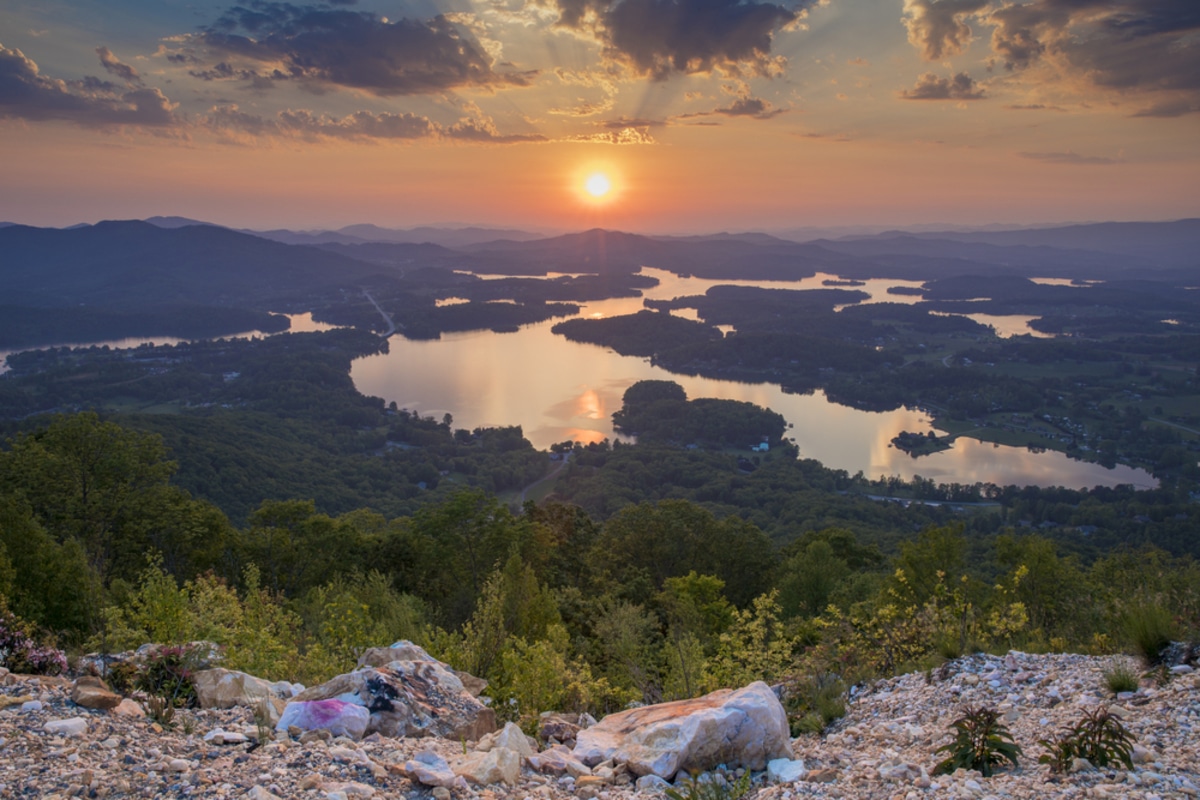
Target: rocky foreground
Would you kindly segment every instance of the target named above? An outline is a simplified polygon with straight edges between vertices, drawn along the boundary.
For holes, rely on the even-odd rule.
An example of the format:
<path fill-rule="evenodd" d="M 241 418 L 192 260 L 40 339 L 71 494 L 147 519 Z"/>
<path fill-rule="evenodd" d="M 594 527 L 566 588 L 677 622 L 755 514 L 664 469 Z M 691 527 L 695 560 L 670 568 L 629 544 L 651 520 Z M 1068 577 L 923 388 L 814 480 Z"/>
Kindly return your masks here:
<path fill-rule="evenodd" d="M 717 750 L 725 764 L 709 766 L 709 776 L 720 784 L 751 771 L 753 800 L 787 800 L 804 797 L 857 798 L 1041 798 L 1054 797 L 1169 798 L 1200 796 L 1200 673 L 1179 665 L 1165 684 L 1112 698 L 1101 675 L 1112 659 L 1069 655 L 1035 656 L 1013 652 L 1003 657 L 976 655 L 958 659 L 931 673 L 913 673 L 857 690 L 847 704 L 847 714 L 822 737 L 806 736 L 764 749 L 769 733 L 755 733 L 743 754 Z M 371 797 L 500 800 L 507 798 L 612 800 L 659 795 L 669 784 L 652 774 L 661 762 L 637 761 L 629 748 L 601 746 L 623 726 L 542 747 L 510 728 L 472 740 L 414 736 L 390 737 L 370 728 L 339 736 L 327 729 L 302 730 L 282 719 L 268 744 L 256 746 L 260 731 L 249 706 L 181 711 L 169 731 L 151 722 L 131 700 L 102 711 L 72 701 L 94 705 L 71 680 L 0 674 L 0 798 L 110 797 L 343 798 Z M 1133 768 L 1091 769 L 1084 763 L 1062 777 L 1037 762 L 1039 743 L 1099 704 L 1106 704 L 1136 738 Z M 967 708 L 982 705 L 997 709 L 1024 752 L 1018 768 L 987 778 L 965 770 L 950 776 L 930 774 L 940 757 L 934 750 L 951 739 L 946 727 Z M 651 707 L 623 720 L 625 729 L 664 712 Z M 742 695 L 725 693 L 716 713 L 729 717 L 725 704 Z"/>

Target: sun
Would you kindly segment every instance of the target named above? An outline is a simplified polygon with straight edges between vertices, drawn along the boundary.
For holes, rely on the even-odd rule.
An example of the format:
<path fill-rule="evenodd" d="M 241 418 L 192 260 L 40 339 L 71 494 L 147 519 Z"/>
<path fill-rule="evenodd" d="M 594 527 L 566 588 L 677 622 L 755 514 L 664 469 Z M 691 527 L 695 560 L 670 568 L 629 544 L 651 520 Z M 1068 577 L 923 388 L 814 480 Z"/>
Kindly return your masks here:
<path fill-rule="evenodd" d="M 592 197 L 598 199 L 602 198 L 609 194 L 612 190 L 612 183 L 609 177 L 601 172 L 596 172 L 588 176 L 584 183 L 584 190 Z"/>

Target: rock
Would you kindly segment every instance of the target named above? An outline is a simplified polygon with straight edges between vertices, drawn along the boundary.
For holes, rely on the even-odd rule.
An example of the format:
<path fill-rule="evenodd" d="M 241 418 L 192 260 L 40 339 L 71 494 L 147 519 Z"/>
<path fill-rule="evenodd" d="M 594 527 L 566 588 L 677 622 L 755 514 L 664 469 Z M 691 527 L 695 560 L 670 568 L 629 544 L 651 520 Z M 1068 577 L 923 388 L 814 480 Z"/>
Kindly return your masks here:
<path fill-rule="evenodd" d="M 803 760 L 779 759 L 773 759 L 767 763 L 767 779 L 776 782 L 794 782 L 803 778 L 807 773 Z"/>
<path fill-rule="evenodd" d="M 46 733 L 57 736 L 74 737 L 82 736 L 87 731 L 88 723 L 86 719 L 78 717 L 60 720 L 53 720 L 44 724 L 43 729 Z"/>
<path fill-rule="evenodd" d="M 198 703 L 202 709 L 224 709 L 236 707 L 248 707 L 253 708 L 273 697 L 282 697 L 277 690 L 276 685 L 246 673 L 220 668 L 197 671 L 193 676 Z M 290 697 L 290 684 L 284 684 L 288 689 Z"/>
<path fill-rule="evenodd" d="M 545 712 L 540 715 L 539 722 L 539 732 L 542 739 L 547 741 L 552 739 L 567 745 L 573 747 L 579 731 L 596 724 L 596 720 L 590 714 L 567 714 L 552 712 Z"/>
<path fill-rule="evenodd" d="M 810 770 L 804 777 L 804 781 L 815 783 L 830 783 L 836 781 L 838 777 L 838 770 L 829 768 Z"/>
<path fill-rule="evenodd" d="M 449 789 L 457 787 L 463 783 L 463 779 L 456 775 L 446 760 L 432 751 L 422 751 L 404 763 L 403 770 L 411 780 L 418 782 L 427 786 Z"/>
<path fill-rule="evenodd" d="M 262 786 L 256 785 L 249 790 L 243 797 L 247 800 L 283 800 L 281 798 Z"/>
<path fill-rule="evenodd" d="M 370 710 L 367 732 L 377 732 L 388 737 L 433 736 L 452 739 L 477 739 L 495 729 L 495 714 L 466 691 L 458 678 L 435 661 L 396 661 L 384 667 L 364 669 L 338 676 L 323 684 L 307 689 L 296 696 L 286 708 L 298 702 L 338 698 Z"/>
<path fill-rule="evenodd" d="M 15 706 L 19 706 L 23 707 L 26 703 L 36 702 L 32 695 L 22 695 L 14 696 L 0 695 L 0 710 Z"/>
<path fill-rule="evenodd" d="M 503 782 L 510 785 L 515 784 L 520 776 L 521 756 L 514 751 L 506 748 L 495 748 L 486 752 L 473 752 L 454 759 L 450 766 L 456 774 L 478 785 L 487 785 Z"/>
<path fill-rule="evenodd" d="M 532 756 L 537 753 L 536 741 L 528 738 L 516 723 L 508 722 L 501 731 L 488 734 L 480 739 L 475 749 L 482 752 L 486 752 L 496 747 L 504 747 L 512 750 L 524 757 Z"/>
<path fill-rule="evenodd" d="M 575 778 L 591 774 L 591 769 L 575 758 L 570 749 L 562 745 L 555 745 L 543 751 L 526 757 L 526 763 L 537 772 L 561 775 L 566 773 Z"/>
<path fill-rule="evenodd" d="M 1078 757 L 1073 758 L 1068 771 L 1071 773 L 1085 772 L 1093 770 L 1094 767 L 1087 758 Z"/>
<path fill-rule="evenodd" d="M 638 778 L 635 785 L 638 792 L 648 792 L 661 793 L 668 789 L 674 788 L 669 782 L 656 775 L 646 775 Z"/>
<path fill-rule="evenodd" d="M 434 799 L 435 800 L 451 800 L 452 795 L 449 789 L 442 787 L 435 787 L 431 793 Z"/>
<path fill-rule="evenodd" d="M 786 715 L 777 697 L 764 682 L 756 682 L 740 690 L 722 690 L 694 699 L 653 705 L 609 715 L 596 725 L 579 732 L 573 754 L 584 763 L 593 766 L 608 759 L 625 764 L 637 775 L 654 774 L 670 780 L 679 770 L 709 770 L 718 764 L 762 770 L 770 759 L 793 757 Z"/>
<path fill-rule="evenodd" d="M 219 746 L 224 745 L 228 745 L 243 744 L 248 742 L 249 738 L 242 733 L 226 731 L 219 728 L 206 733 L 203 737 L 203 741 Z"/>
<path fill-rule="evenodd" d="M 146 716 L 145 710 L 135 701 L 126 697 L 116 706 L 110 711 L 113 715 L 126 717 L 141 718 Z"/>
<path fill-rule="evenodd" d="M 324 730 L 334 735 L 344 735 L 356 740 L 361 739 L 368 727 L 371 715 L 363 705 L 336 699 L 310 701 L 294 701 L 288 704 L 276 727 L 276 731 L 286 731 L 290 725 L 304 730 Z"/>
<path fill-rule="evenodd" d="M 455 669 L 434 658 L 421 647 L 407 640 L 400 640 L 386 648 L 370 648 L 363 653 L 356 664 L 360 668 L 365 666 L 380 667 L 386 666 L 395 661 L 412 661 L 437 663 L 459 678 L 465 689 L 472 695 L 478 697 L 488 685 L 488 681 Z"/>
<path fill-rule="evenodd" d="M 42 711 L 44 707 L 42 702 L 39 700 L 29 700 L 21 704 L 19 711 L 22 713 L 34 713 Z"/>
<path fill-rule="evenodd" d="M 123 699 L 121 695 L 114 693 L 100 678 L 92 676 L 83 676 L 76 680 L 71 692 L 71 699 L 75 704 L 85 708 L 100 710 L 106 710 L 114 708 L 120 704 Z"/>

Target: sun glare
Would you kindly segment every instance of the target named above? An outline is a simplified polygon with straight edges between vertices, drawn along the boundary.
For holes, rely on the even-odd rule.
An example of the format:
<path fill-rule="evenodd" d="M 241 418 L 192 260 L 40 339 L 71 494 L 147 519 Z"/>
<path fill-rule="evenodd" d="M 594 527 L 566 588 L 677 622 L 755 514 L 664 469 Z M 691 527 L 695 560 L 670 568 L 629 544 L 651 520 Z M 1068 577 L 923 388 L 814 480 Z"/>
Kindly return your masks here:
<path fill-rule="evenodd" d="M 608 176 L 602 173 L 593 173 L 587 177 L 584 186 L 587 193 L 594 198 L 600 199 L 610 193 L 612 187 L 612 183 Z"/>

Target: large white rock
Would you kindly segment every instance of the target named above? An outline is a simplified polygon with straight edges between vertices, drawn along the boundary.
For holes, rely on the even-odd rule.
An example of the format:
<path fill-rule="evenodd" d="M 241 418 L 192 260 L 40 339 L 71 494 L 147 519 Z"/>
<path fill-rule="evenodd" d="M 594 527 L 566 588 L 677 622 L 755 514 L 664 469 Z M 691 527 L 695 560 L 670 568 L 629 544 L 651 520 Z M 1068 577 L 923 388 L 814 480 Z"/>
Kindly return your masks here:
<path fill-rule="evenodd" d="M 202 709 L 226 709 L 240 706 L 253 707 L 272 697 L 290 697 L 279 692 L 277 685 L 246 673 L 222 668 L 214 668 L 195 672 L 193 678 L 199 704 Z"/>
<path fill-rule="evenodd" d="M 698 698 L 643 707 L 607 716 L 596 725 L 579 732 L 573 754 L 590 767 L 610 759 L 628 765 L 630 771 L 640 776 L 651 774 L 670 780 L 680 770 L 707 771 L 721 764 L 761 771 L 771 759 L 793 758 L 786 713 L 772 690 L 761 681 L 738 690 L 721 690 Z"/>
<path fill-rule="evenodd" d="M 314 701 L 295 701 L 287 705 L 276 727 L 277 731 L 285 731 L 292 726 L 305 730 L 327 730 L 335 736 L 344 735 L 355 740 L 361 739 L 365 732 L 370 721 L 370 712 L 364 707 L 354 703 L 336 699 L 327 699 Z"/>
<path fill-rule="evenodd" d="M 488 685 L 488 681 L 455 669 L 449 665 L 436 659 L 421 647 L 408 640 L 399 640 L 387 648 L 377 647 L 368 649 L 358 658 L 357 666 L 383 667 L 397 661 L 433 662 L 438 664 L 455 675 L 471 695 L 478 697 Z"/>
<path fill-rule="evenodd" d="M 474 749 L 484 752 L 500 747 L 511 749 L 523 757 L 533 756 L 537 752 L 536 741 L 532 742 L 516 723 L 508 722 L 503 729 L 487 735 L 481 738 Z"/>

